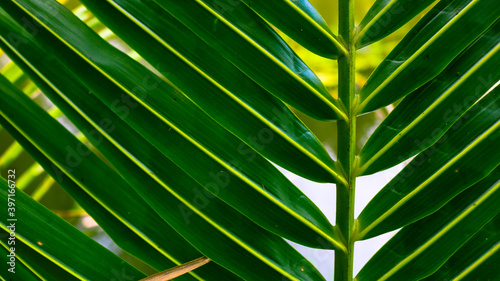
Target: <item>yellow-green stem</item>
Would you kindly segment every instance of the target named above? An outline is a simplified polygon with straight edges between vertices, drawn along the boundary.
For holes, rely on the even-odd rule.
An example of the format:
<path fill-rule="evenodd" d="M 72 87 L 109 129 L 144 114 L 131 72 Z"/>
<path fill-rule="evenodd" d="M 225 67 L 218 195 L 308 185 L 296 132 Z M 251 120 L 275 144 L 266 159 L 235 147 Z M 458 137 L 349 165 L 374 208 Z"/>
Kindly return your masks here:
<path fill-rule="evenodd" d="M 339 35 L 343 40 L 348 51 L 348 55 L 340 57 L 338 61 L 339 75 L 339 98 L 345 109 L 348 120 L 338 120 L 338 164 L 343 168 L 347 183 L 337 185 L 337 197 L 336 224 L 345 241 L 347 249 L 347 253 L 336 251 L 335 256 L 335 281 L 349 281 L 353 280 L 353 265 L 354 245 L 353 234 L 355 226 L 354 213 L 355 175 L 356 164 L 355 159 L 356 131 L 356 113 L 354 109 L 356 105 L 355 86 L 355 55 L 356 51 L 353 40 L 354 34 L 354 0 L 339 0 Z"/>

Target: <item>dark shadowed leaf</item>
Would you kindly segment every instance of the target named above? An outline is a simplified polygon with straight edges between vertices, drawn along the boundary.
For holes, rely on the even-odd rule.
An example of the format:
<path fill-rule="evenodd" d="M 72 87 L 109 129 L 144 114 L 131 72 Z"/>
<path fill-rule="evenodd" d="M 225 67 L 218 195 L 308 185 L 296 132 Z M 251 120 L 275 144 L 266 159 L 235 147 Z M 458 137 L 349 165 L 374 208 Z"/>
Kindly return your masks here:
<path fill-rule="evenodd" d="M 266 23 L 246 5 L 233 5 L 231 9 L 220 9 L 220 3 L 235 2 L 231 0 L 211 1 L 197 1 L 155 0 L 159 5 L 219 52 L 222 55 L 264 88 L 277 97 L 302 112 L 316 119 L 323 120 L 342 119 L 347 117 L 340 108 L 338 101 L 331 96 L 316 76 L 302 61 Z"/>
<path fill-rule="evenodd" d="M 173 17 L 152 1 L 115 0 L 115 8 L 106 2 L 93 0 L 83 0 L 84 4 L 109 27 L 139 53 L 160 72 L 216 121 L 258 152 L 276 163 L 297 173 L 302 174 L 307 170 L 324 170 L 328 173 L 335 169 L 333 161 L 318 140 L 286 106 L 253 81 Z"/>

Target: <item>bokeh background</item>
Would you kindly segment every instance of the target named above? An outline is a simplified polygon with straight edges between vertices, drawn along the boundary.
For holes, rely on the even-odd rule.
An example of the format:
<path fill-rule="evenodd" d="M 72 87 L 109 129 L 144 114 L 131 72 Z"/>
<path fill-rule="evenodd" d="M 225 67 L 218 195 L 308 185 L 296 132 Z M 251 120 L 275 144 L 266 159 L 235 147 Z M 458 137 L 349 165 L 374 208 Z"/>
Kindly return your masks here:
<path fill-rule="evenodd" d="M 72 198 L 57 184 L 5 130 L 0 128 L 0 175 L 6 177 L 8 169 L 16 168 L 18 188 L 22 190 L 88 235 L 147 274 L 155 271 L 120 249 L 113 242 Z M 356 81 L 358 90 L 363 85 L 376 67 L 419 19 L 420 15 L 391 35 L 376 43 L 358 51 Z M 0 73 L 19 78 L 15 84 L 55 117 L 81 140 L 98 153 L 79 131 L 64 116 L 34 85 L 21 71 L 11 64 L 7 56 L 0 49 Z M 335 185 L 314 183 L 281 169 L 283 173 L 320 207 L 330 220 L 335 224 Z M 311 53 L 285 36 L 281 34 L 288 43 L 325 84 L 333 96 L 337 97 L 337 63 Z M 376 193 L 406 164 L 402 164 L 377 174 L 358 178 L 356 194 L 356 217 Z M 138 55 L 104 26 L 76 0 L 59 0 L 103 37 L 130 56 L 147 65 Z M 336 122 L 320 122 L 295 112 L 321 141 L 334 159 L 337 143 Z M 358 117 L 357 136 L 357 151 L 361 148 L 371 134 L 392 109 L 394 105 Z M 311 249 L 291 243 L 321 271 L 327 280 L 333 280 L 333 251 Z M 355 275 L 369 259 L 395 232 L 369 240 L 358 242 L 355 249 Z M 338 12 L 338 0 L 310 0 L 334 32 L 337 33 Z M 355 0 L 356 23 L 359 23 L 375 0 Z"/>

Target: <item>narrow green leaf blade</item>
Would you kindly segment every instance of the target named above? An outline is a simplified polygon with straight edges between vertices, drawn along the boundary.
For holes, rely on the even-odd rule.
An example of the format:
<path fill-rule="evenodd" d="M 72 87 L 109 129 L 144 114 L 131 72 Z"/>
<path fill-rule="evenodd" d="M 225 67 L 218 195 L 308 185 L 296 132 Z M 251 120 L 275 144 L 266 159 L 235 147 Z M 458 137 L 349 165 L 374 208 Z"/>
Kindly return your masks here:
<path fill-rule="evenodd" d="M 456 281 L 465 280 L 487 280 L 500 275 L 500 267 L 497 266 L 500 259 L 500 215 L 498 215 L 485 226 L 477 233 L 473 237 L 448 259 L 446 263 L 440 267 L 438 271 L 422 280 L 429 281 L 454 280 Z"/>
<path fill-rule="evenodd" d="M 408 34 L 384 60 L 376 69 L 360 92 L 361 102 L 359 106 L 359 112 L 368 112 L 390 104 L 409 94 L 437 75 L 464 49 L 498 19 L 500 14 L 500 6 L 493 0 L 478 1 L 474 0 L 446 0 L 438 3 Z"/>
<path fill-rule="evenodd" d="M 439 75 L 430 82 L 420 88 L 413 94 L 404 99 L 379 126 L 365 145 L 360 153 L 360 167 L 358 173 L 364 175 L 371 174 L 391 167 L 419 153 L 433 144 L 450 128 L 457 128 L 460 124 L 453 126 L 456 120 L 465 112 L 493 86 L 500 80 L 500 73 L 497 69 L 500 62 L 500 22 L 497 22 L 474 42 L 461 54 Z"/>
<path fill-rule="evenodd" d="M 433 273 L 441 266 L 464 244 L 477 232 L 483 228 L 491 219 L 499 214 L 500 210 L 498 206 L 500 199 L 500 170 L 498 167 L 493 173 L 455 198 L 435 213 L 415 223 L 404 228 L 399 232 L 386 244 L 382 247 L 360 272 L 356 278 L 357 281 L 370 280 L 406 280 L 410 281 L 419 280 Z"/>
<path fill-rule="evenodd" d="M 337 100 L 332 97 L 317 77 L 268 25 L 246 5 L 237 5 L 229 9 L 220 9 L 220 3 L 235 3 L 231 0 L 211 1 L 177 1 L 173 0 L 161 1 L 154 0 L 159 5 L 219 52 L 222 55 L 264 88 L 277 97 L 307 115 L 320 120 L 345 119 L 345 114 L 340 108 Z"/>
<path fill-rule="evenodd" d="M 308 0 L 292 1 L 291 0 L 279 1 L 249 0 L 241 0 L 249 7 L 294 40 L 312 52 L 324 57 L 334 59 L 347 53 L 346 49 L 329 28 L 327 24 L 311 4 Z"/>
<path fill-rule="evenodd" d="M 15 218 L 19 218 L 17 222 L 8 221 L 9 215 L 6 207 L 0 220 L 0 227 L 5 231 L 10 231 L 8 227 L 14 226 L 16 234 L 16 239 L 28 245 L 33 249 L 66 270 L 76 277 L 81 279 L 98 280 L 114 278 L 112 271 L 114 269 L 120 272 L 125 271 L 136 278 L 143 278 L 145 275 L 82 233 L 19 190 L 15 191 L 15 196 L 9 196 L 10 193 L 9 188 L 13 184 L 0 177 L 0 195 L 5 203 L 10 198 L 15 200 Z M 21 219 L 30 223 L 22 223 L 22 227 L 17 227 L 21 225 Z"/>
<path fill-rule="evenodd" d="M 418 1 L 404 0 L 377 0 L 371 7 L 363 19 L 358 27 L 359 32 L 357 33 L 356 47 L 359 48 L 369 45 L 389 35 L 408 22 L 416 16 L 422 11 L 437 0 L 422 0 Z"/>
<path fill-rule="evenodd" d="M 455 196 L 490 173 L 494 168 L 500 164 L 500 150 L 492 149 L 500 140 L 500 87 L 496 87 L 493 91 L 486 95 L 456 122 L 457 129 L 448 131 L 437 144 L 422 152 L 411 162 L 390 182 L 377 194 L 362 212 L 358 218 L 358 239 L 366 239 L 404 226 L 434 212 Z"/>
<path fill-rule="evenodd" d="M 272 96 L 198 37 L 169 14 L 165 12 L 153 0 L 145 1 L 115 0 L 114 7 L 108 3 L 97 0 L 84 0 L 83 3 L 110 28 L 177 87 L 215 120 L 265 157 L 284 167 L 301 174 L 306 174 L 313 170 L 324 170 L 327 174 L 336 165 L 319 141 L 291 111 L 281 102 Z"/>

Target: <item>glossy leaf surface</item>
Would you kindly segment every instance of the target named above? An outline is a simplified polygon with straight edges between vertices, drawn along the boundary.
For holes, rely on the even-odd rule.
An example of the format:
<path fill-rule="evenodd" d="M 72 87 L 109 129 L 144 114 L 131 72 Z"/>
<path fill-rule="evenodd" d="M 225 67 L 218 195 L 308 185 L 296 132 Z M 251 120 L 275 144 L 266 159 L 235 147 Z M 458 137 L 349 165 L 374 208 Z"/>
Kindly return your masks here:
<path fill-rule="evenodd" d="M 437 1 L 377 0 L 357 29 L 357 16 L 363 7 L 357 0 L 338 1 L 339 37 L 333 34 L 308 0 L 261 1 L 257 0 L 78 0 L 0 0 L 0 68 L 4 62 L 3 51 L 14 62 L 0 72 L 0 128 L 12 144 L 6 153 L 0 153 L 0 161 L 15 169 L 19 151 L 25 150 L 32 156 L 15 183 L 39 201 L 51 186 L 63 187 L 79 206 L 83 207 L 122 249 L 160 272 L 206 255 L 211 262 L 175 280 L 326 280 L 315 267 L 285 240 L 324 250 L 334 250 L 335 281 L 353 281 L 354 242 L 403 228 L 360 272 L 358 280 L 421 280 L 491 278 L 499 249 L 494 222 L 498 216 L 500 151 L 496 147 L 500 140 L 500 87 L 489 89 L 498 82 L 500 8 L 494 0 L 447 0 Z M 19 268 L 26 280 L 74 280 L 81 279 L 36 251 L 29 244 L 19 241 Z M 326 188 L 336 188 L 336 227 L 274 164 L 307 179 L 327 183 Z M 378 172 L 415 157 L 369 204 L 356 220 L 354 215 L 358 177 Z M 356 49 L 385 37 L 426 9 L 430 11 L 381 63 L 364 88 L 358 88 L 375 66 L 364 52 L 388 54 L 385 41 L 356 53 Z M 324 147 L 295 114 L 294 109 L 321 121 L 336 120 L 337 142 Z M 398 102 L 379 129 L 365 126 L 361 114 Z M 308 53 L 298 44 L 323 57 L 338 59 L 338 79 L 331 79 L 337 65 Z M 284 41 L 295 40 L 292 46 L 317 70 L 318 77 Z M 367 134 L 376 131 L 358 155 Z M 317 77 L 328 78 L 328 91 Z M 127 279 L 124 274 L 104 279 Z"/>
<path fill-rule="evenodd" d="M 34 145 L 5 119 L 1 117 L 0 121 L 4 126 L 45 169 L 48 173 L 54 177 L 66 190 L 102 227 L 124 250 L 136 255 L 158 270 L 163 270 L 203 255 L 197 251 L 161 218 L 154 211 L 129 185 L 100 160 L 96 160 L 96 156 L 86 148 L 84 144 L 74 139 L 69 132 L 57 128 L 56 121 L 49 118 L 44 118 L 44 113 L 38 109 L 28 99 L 24 98 L 24 104 L 39 112 L 41 119 L 56 127 L 47 130 L 56 133 L 61 137 L 61 141 L 67 144 L 58 149 L 64 152 L 57 155 L 57 149 L 49 155 L 44 155 L 37 147 L 45 147 L 44 153 L 48 153 L 49 135 L 45 134 L 44 138 L 37 138 L 38 143 Z M 224 274 L 225 270 L 213 266 L 209 266 L 202 269 L 200 273 L 208 277 L 219 271 L 216 275 Z M 95 131 L 89 130 L 91 139 L 101 142 L 100 146 L 105 146 L 102 137 Z M 95 167 L 99 167 L 99 171 L 107 176 L 97 175 L 92 171 Z M 129 219 L 136 216 L 144 217 L 144 219 L 136 221 Z M 100 188 L 101 184 L 106 185 L 106 189 Z M 186 280 L 194 280 L 185 275 Z M 92 173 L 96 178 L 88 177 Z M 99 180 L 105 177 L 108 180 Z"/>
<path fill-rule="evenodd" d="M 9 272 L 8 269 L 4 270 L 0 275 L 0 280 L 8 280 L 13 274 L 17 277 L 23 280 L 28 281 L 38 281 L 40 280 L 35 273 L 26 266 L 18 257 L 16 266 L 15 273 Z M 0 249 L 1 256 L 0 261 L 7 265 L 10 261 L 10 257 L 8 256 L 10 253 L 9 247 L 6 245 L 8 244 L 3 241 L 2 240 Z M 7 237 L 8 234 L 4 235 Z"/>
<path fill-rule="evenodd" d="M 222 168 L 209 158 L 217 155 L 205 155 L 206 149 L 199 153 L 199 146 L 194 146 L 188 142 L 186 149 L 181 149 L 181 144 L 186 143 L 184 132 L 178 133 L 139 105 L 131 110 L 119 103 L 127 93 L 120 94 L 120 89 L 105 79 L 96 80 L 97 75 L 91 75 L 86 81 L 94 94 L 100 96 L 110 108 L 141 134 L 130 133 L 129 125 L 124 124 L 118 117 L 94 98 L 84 86 L 75 87 L 74 78 L 68 77 L 62 79 L 57 69 L 48 68 L 41 62 L 37 67 L 42 67 L 44 72 L 52 72 L 49 78 L 60 88 L 65 87 L 64 93 L 72 96 L 64 98 L 74 100 L 79 108 L 94 108 L 99 107 L 98 114 L 91 112 L 87 118 L 93 119 L 94 126 L 99 132 L 108 134 L 111 127 L 115 130 L 112 142 L 138 152 L 126 152 L 133 161 L 143 161 L 141 157 L 148 159 L 146 163 L 141 163 L 141 167 L 149 171 L 163 166 L 163 158 L 151 159 L 156 153 L 148 153 L 159 148 L 164 155 L 174 159 L 177 165 L 181 164 L 195 179 L 206 187 L 199 192 L 214 192 L 219 196 L 242 202 L 238 208 L 254 214 L 259 223 L 263 223 L 272 231 L 317 247 L 338 247 L 333 228 L 316 207 L 282 175 L 265 160 L 256 155 L 247 155 L 249 151 L 226 131 L 215 125 L 206 128 L 187 123 L 193 131 L 198 133 L 204 129 L 204 136 L 210 136 L 217 131 L 218 138 L 204 138 L 224 156 L 228 158 L 224 164 L 230 169 Z M 278 209 L 270 215 L 269 211 L 271 207 L 259 209 L 252 208 L 264 191 L 267 197 L 262 206 L 276 202 L 276 198 L 281 198 L 281 203 L 274 205 Z M 85 64 L 77 64 L 79 58 L 69 59 L 67 66 L 80 73 L 93 73 L 93 69 Z M 230 189 L 243 185 L 248 185 L 256 190 L 242 196 Z M 51 59 L 38 56 L 32 49 L 26 53 L 31 55 L 30 60 L 34 62 L 38 59 Z M 295 222 L 284 228 L 286 215 Z M 160 135 L 169 136 L 169 142 L 162 141 L 156 137 Z M 146 143 L 141 152 L 135 143 Z M 246 168 L 244 175 L 234 166 Z M 190 158 L 178 153 L 179 150 L 190 154 Z M 222 148 L 218 146 L 219 141 L 228 145 Z M 148 147 L 148 142 L 152 143 L 156 148 Z M 277 184 L 282 184 L 282 189 L 275 188 Z M 147 142 L 141 136 L 148 136 Z M 37 38 L 42 38 L 41 30 Z M 296 226 L 303 230 L 293 230 Z M 197 112 L 189 111 L 191 116 Z M 208 163 L 200 166 L 201 161 Z M 57 48 L 59 54 L 63 48 Z M 324 238 L 318 241 L 318 235 Z M 140 158 L 135 153 L 141 153 Z M 232 146 L 234 153 L 229 150 Z M 251 195 L 255 199 L 249 200 Z M 259 184 L 254 183 L 256 178 Z M 267 215 L 261 216 L 264 211 Z M 207 122 L 212 120 L 205 118 Z"/>
<path fill-rule="evenodd" d="M 77 277 L 69 272 L 64 268 L 48 259 L 39 253 L 22 242 L 17 240 L 16 247 L 16 257 L 18 258 L 17 262 L 28 267 L 33 275 L 40 279 L 37 280 L 66 280 L 71 281 L 82 280 Z M 131 273 L 126 271 L 125 267 L 121 273 L 116 269 L 111 269 L 111 274 L 116 277 L 122 274 L 125 276 Z M 17 263 L 16 264 L 16 270 L 17 268 Z M 135 277 L 135 275 L 130 275 Z M 17 271 L 16 276 L 17 278 Z"/>
<path fill-rule="evenodd" d="M 340 108 L 337 100 L 332 97 L 317 77 L 266 23 L 246 5 L 233 5 L 231 9 L 220 9 L 220 3 L 229 3 L 234 1 L 228 0 L 216 1 L 177 1 L 173 0 L 161 1 L 156 1 L 159 5 L 219 52 L 222 55 L 264 88 L 277 97 L 307 115 L 320 120 L 331 120 L 346 117 Z"/>

